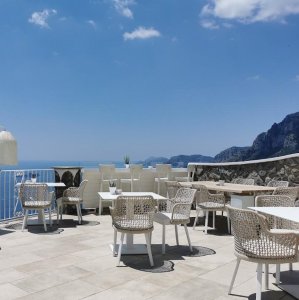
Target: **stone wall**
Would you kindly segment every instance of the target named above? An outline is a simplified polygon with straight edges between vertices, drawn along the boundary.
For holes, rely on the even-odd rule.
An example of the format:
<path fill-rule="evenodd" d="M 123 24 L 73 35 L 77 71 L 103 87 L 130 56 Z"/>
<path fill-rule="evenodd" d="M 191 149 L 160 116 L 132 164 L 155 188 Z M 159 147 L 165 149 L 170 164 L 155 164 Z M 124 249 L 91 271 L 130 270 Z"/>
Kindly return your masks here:
<path fill-rule="evenodd" d="M 225 182 L 230 182 L 235 178 L 252 178 L 255 180 L 255 184 L 260 185 L 266 185 L 271 180 L 285 180 L 290 182 L 290 186 L 299 186 L 299 153 L 268 159 L 251 161 L 224 163 L 189 163 L 188 167 L 195 172 L 194 180 L 200 180 L 198 181 L 209 180 L 216 181 L 221 180 L 225 180 Z"/>

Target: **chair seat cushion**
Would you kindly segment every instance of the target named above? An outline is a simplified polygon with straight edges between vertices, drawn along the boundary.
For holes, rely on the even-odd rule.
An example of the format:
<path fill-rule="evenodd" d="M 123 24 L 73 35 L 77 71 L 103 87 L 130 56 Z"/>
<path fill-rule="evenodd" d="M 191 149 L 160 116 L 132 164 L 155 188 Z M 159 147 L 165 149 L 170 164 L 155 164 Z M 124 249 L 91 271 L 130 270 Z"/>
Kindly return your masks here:
<path fill-rule="evenodd" d="M 156 212 L 154 216 L 154 222 L 156 222 L 163 225 L 178 224 L 182 224 L 188 222 L 189 222 L 189 217 L 183 214 L 176 213 L 173 215 L 173 219 L 171 219 L 172 217 L 172 213 L 164 212 Z"/>
<path fill-rule="evenodd" d="M 121 182 L 131 183 L 129 182 L 133 181 L 140 181 L 140 179 L 134 178 L 135 179 L 131 179 L 123 178 L 125 179 L 120 179 Z"/>
<path fill-rule="evenodd" d="M 80 198 L 76 197 L 62 197 L 61 201 L 62 201 L 63 204 L 76 204 L 81 203 L 84 201 Z"/>
<path fill-rule="evenodd" d="M 25 203 L 23 203 L 23 208 L 40 209 L 49 207 L 51 205 L 51 201 L 25 201 Z"/>
<path fill-rule="evenodd" d="M 222 204 L 213 202 L 202 202 L 198 204 L 199 208 L 204 209 L 210 209 L 208 208 L 215 209 L 223 209 L 226 207 Z"/>
<path fill-rule="evenodd" d="M 170 179 L 167 177 L 163 177 L 165 178 L 155 178 L 155 182 L 162 181 L 167 181 Z"/>

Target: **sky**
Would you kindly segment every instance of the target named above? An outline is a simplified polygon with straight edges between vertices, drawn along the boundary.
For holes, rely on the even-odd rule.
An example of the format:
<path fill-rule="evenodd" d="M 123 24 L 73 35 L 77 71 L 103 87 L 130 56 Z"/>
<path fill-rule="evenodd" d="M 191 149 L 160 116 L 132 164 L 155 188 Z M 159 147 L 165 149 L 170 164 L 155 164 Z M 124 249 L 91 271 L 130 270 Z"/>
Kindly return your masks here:
<path fill-rule="evenodd" d="M 19 160 L 122 160 L 125 154 L 135 161 L 152 156 L 171 156 L 181 154 L 199 154 L 213 156 L 230 146 L 250 146 L 258 134 L 269 129 L 274 122 L 281 122 L 286 115 L 299 111 L 299 0 L 80 0 L 0 0 L 0 124 L 13 133 L 18 143 Z"/>

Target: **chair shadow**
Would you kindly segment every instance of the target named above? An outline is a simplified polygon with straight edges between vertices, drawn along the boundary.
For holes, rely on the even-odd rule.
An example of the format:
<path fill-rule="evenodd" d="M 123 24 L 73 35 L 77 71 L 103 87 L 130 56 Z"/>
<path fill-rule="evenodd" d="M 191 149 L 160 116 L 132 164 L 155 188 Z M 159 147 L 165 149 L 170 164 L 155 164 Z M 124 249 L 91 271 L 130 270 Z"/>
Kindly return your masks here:
<path fill-rule="evenodd" d="M 14 231 L 1 228 L 0 231 L 0 236 L 2 236 L 8 234 L 15 232 Z"/>

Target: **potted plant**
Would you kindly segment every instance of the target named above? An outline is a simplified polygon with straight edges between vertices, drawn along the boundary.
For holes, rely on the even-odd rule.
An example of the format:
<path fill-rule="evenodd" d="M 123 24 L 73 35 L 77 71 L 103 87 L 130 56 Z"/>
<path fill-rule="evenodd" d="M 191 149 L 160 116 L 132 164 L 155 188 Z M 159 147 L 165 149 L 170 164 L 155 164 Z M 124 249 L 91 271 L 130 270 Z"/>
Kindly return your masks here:
<path fill-rule="evenodd" d="M 116 185 L 115 181 L 111 180 L 109 182 L 109 191 L 111 194 L 115 194 L 116 192 Z"/>
<path fill-rule="evenodd" d="M 32 183 L 36 183 L 37 177 L 35 173 L 34 172 L 31 176 L 31 181 Z"/>
<path fill-rule="evenodd" d="M 129 168 L 130 161 L 130 157 L 127 155 L 125 155 L 124 158 L 124 163 L 126 168 Z"/>

